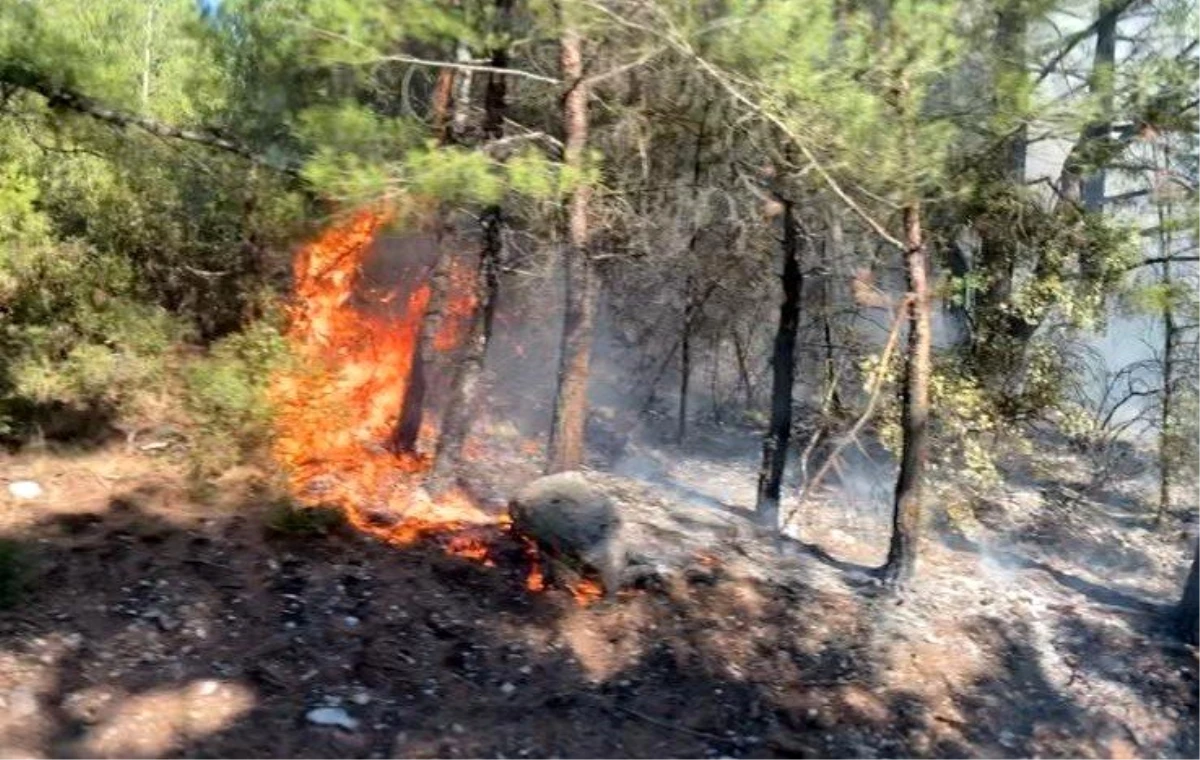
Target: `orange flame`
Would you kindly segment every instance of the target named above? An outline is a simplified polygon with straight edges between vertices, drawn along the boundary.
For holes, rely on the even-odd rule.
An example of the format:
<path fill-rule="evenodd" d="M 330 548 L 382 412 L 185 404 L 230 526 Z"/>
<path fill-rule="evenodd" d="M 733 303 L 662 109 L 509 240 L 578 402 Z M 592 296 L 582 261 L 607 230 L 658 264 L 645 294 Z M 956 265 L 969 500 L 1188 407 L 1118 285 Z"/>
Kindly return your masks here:
<path fill-rule="evenodd" d="M 430 292 L 428 281 L 397 283 L 384 294 L 375 294 L 360 286 L 360 269 L 380 228 L 389 220 L 387 213 L 365 209 L 329 229 L 298 251 L 294 261 L 295 301 L 290 310 L 287 337 L 295 362 L 272 379 L 271 388 L 277 423 L 273 453 L 288 474 L 290 488 L 299 500 L 339 506 L 358 529 L 397 543 L 409 543 L 431 533 L 451 531 L 471 523 L 494 522 L 464 493 L 453 491 L 434 500 L 419 485 L 430 463 L 421 455 L 394 456 L 385 446 L 405 394 Z M 471 275 L 460 267 L 451 270 L 447 317 L 433 343 L 440 350 L 450 350 L 460 343 L 474 306 Z"/>
<path fill-rule="evenodd" d="M 461 488 L 431 496 L 420 485 L 431 464 L 425 455 L 395 455 L 385 447 L 405 395 L 431 290 L 426 279 L 370 288 L 360 281 L 360 271 L 381 228 L 389 221 L 388 213 L 364 209 L 328 229 L 298 251 L 294 261 L 295 301 L 290 309 L 286 338 L 295 361 L 272 378 L 269 391 L 276 410 L 276 434 L 272 452 L 287 474 L 292 493 L 303 502 L 338 506 L 358 530 L 399 545 L 436 537 L 448 553 L 492 566 L 486 533 L 473 526 L 511 527 L 507 515 L 486 515 Z M 460 266 L 451 266 L 448 277 L 448 296 L 433 344 L 438 351 L 452 351 L 464 341 L 475 309 L 473 272 Z M 524 539 L 530 570 L 525 584 L 532 591 L 541 591 L 545 584 L 535 543 Z M 576 600 L 585 605 L 602 595 L 598 584 L 584 580 L 571 589 Z M 468 440 L 467 454 L 486 455 L 486 447 L 476 440 Z M 422 436 L 436 436 L 436 422 L 425 419 Z M 538 443 L 526 440 L 521 448 L 528 453 L 541 451 Z"/>

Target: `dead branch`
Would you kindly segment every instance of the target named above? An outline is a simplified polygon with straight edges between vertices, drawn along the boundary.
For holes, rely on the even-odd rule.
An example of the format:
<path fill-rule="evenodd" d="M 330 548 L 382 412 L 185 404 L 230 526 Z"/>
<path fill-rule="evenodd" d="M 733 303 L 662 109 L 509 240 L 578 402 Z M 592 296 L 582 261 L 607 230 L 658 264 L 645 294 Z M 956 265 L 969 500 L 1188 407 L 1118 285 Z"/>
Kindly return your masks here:
<path fill-rule="evenodd" d="M 859 432 L 873 414 L 879 400 L 890 357 L 896 347 L 906 311 L 912 299 L 912 295 L 907 295 L 901 302 L 896 310 L 885 346 L 871 381 L 870 397 L 862 413 L 848 431 L 839 438 L 839 442 L 813 478 L 804 484 L 798 496 L 797 505 L 787 516 L 783 523 L 785 527 L 791 522 L 809 494 L 819 486 L 846 446 L 856 441 Z"/>

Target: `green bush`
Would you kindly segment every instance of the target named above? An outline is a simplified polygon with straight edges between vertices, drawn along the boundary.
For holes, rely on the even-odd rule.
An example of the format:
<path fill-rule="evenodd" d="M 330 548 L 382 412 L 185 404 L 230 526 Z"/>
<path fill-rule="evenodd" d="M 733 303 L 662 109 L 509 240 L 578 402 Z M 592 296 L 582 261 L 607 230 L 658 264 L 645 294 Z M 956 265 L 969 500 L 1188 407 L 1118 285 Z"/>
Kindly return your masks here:
<path fill-rule="evenodd" d="M 205 356 L 190 360 L 183 366 L 184 402 L 195 429 L 192 445 L 193 464 L 197 475 L 205 476 L 217 473 L 241 461 L 248 455 L 259 450 L 269 441 L 272 427 L 272 409 L 267 391 L 271 374 L 287 357 L 286 343 L 278 329 L 268 321 L 261 321 L 214 344 Z"/>
<path fill-rule="evenodd" d="M 0 434 L 22 436 L 38 423 L 39 410 L 64 408 L 80 411 L 103 411 L 112 417 L 137 416 L 139 402 L 160 391 L 169 376 L 173 347 L 186 336 L 183 327 L 162 309 L 138 301 L 132 273 L 124 261 L 77 243 L 48 244 L 14 242 L 0 247 L 0 347 L 5 361 L 0 383 Z"/>

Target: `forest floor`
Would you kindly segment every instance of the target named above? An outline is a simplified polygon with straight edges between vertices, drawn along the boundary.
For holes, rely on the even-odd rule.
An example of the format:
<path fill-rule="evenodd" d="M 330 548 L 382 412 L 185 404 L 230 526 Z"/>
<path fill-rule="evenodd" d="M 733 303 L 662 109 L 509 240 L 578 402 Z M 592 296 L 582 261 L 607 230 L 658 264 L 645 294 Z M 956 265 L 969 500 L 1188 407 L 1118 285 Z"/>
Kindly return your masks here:
<path fill-rule="evenodd" d="M 886 545 L 886 511 L 869 491 L 847 490 L 841 510 L 816 504 L 802 513 L 800 537 L 783 548 L 802 572 L 800 581 L 716 573 L 623 594 L 616 600 L 581 608 L 566 591 L 527 592 L 524 551 L 501 532 L 493 535 L 491 566 L 446 553 L 436 540 L 397 548 L 341 527 L 321 536 L 271 531 L 277 515 L 253 470 L 231 472 L 205 499 L 189 492 L 173 454 L 106 449 L 68 454 L 26 453 L 0 461 L 0 480 L 33 479 L 46 490 L 39 499 L 0 501 L 0 535 L 18 545 L 30 587 L 15 609 L 0 614 L 0 756 L 527 757 L 981 756 L 1195 757 L 1197 753 L 1197 651 L 1177 644 L 1163 619 L 1182 587 L 1193 523 L 1178 515 L 1156 530 L 1141 499 L 1147 474 L 1134 467 L 1097 485 L 1083 458 L 1058 448 L 1039 453 L 1040 471 L 1013 469 L 1003 494 L 969 529 L 933 531 L 923 547 L 920 583 L 900 598 L 880 594 L 866 568 L 879 562 Z M 754 439 L 735 432 L 700 432 L 686 449 L 635 445 L 616 469 L 636 474 L 670 497 L 737 513 L 753 493 Z M 476 478 L 492 478 L 492 500 L 535 471 L 532 461 L 504 463 L 483 450 Z"/>

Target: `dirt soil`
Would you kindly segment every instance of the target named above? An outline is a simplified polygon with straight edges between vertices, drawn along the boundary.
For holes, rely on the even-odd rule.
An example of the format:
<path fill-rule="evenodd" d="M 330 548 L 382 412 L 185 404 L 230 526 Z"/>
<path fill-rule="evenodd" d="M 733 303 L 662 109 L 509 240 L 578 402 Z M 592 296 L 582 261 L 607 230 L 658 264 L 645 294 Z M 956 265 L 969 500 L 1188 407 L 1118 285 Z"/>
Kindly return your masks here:
<path fill-rule="evenodd" d="M 565 590 L 526 591 L 527 562 L 521 547 L 500 531 L 491 535 L 491 566 L 447 554 L 436 539 L 410 547 L 389 546 L 342 528 L 311 537 L 269 531 L 274 509 L 256 471 L 231 472 L 206 499 L 189 492 L 171 453 L 103 450 L 69 455 L 25 454 L 0 462 L 0 480 L 34 479 L 47 490 L 39 499 L 19 501 L 0 491 L 0 535 L 19 545 L 29 589 L 14 609 L 0 613 L 0 757 L 50 757 L 570 757 L 1197 756 L 1197 661 L 1195 651 L 1177 644 L 1163 621 L 1183 570 L 1187 536 L 1144 538 L 1090 576 L 1062 558 L 1083 550 L 1051 534 L 1069 527 L 1083 503 L 1078 542 L 1103 521 L 1115 528 L 1130 516 L 1086 498 L 1067 508 L 1054 492 L 1035 509 L 1014 496 L 997 528 L 928 543 L 920 590 L 898 598 L 880 594 L 865 569 L 880 545 L 869 514 L 862 529 L 809 516 L 802 540 L 788 540 L 783 553 L 801 571 L 773 580 L 723 568 L 719 556 L 703 571 L 623 593 L 618 600 L 581 608 Z M 698 449 L 655 483 L 663 495 L 737 511 L 738 493 L 704 497 L 699 486 L 722 487 L 719 466 Z M 520 467 L 507 467 L 508 480 L 526 475 Z"/>

